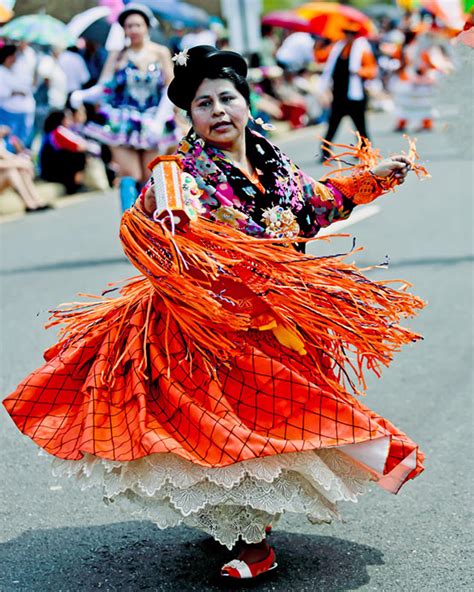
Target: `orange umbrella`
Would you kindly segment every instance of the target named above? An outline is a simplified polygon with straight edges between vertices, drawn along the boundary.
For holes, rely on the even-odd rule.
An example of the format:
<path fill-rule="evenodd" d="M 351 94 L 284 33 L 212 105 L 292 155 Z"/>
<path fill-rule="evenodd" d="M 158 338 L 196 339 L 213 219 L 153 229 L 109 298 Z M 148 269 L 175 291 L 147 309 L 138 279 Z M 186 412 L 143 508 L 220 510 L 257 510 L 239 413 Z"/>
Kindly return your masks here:
<path fill-rule="evenodd" d="M 296 9 L 295 12 L 301 17 L 310 21 L 309 30 L 314 33 L 335 41 L 344 38 L 343 30 L 347 27 L 352 27 L 357 26 L 358 34 L 364 36 L 374 35 L 376 32 L 376 28 L 373 22 L 365 14 L 354 8 L 336 3 L 316 2 L 309 2 Z"/>
<path fill-rule="evenodd" d="M 4 23 L 8 21 L 12 18 L 13 14 L 13 12 L 4 6 L 0 4 L 0 23 Z"/>

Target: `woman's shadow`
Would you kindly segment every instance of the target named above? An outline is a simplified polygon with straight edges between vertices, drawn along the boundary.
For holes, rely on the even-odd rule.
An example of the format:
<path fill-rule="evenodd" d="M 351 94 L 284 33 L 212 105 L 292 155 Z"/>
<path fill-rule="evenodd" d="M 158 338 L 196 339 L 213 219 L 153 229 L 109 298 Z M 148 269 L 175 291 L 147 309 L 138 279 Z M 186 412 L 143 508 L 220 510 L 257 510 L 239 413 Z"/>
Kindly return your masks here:
<path fill-rule="evenodd" d="M 146 590 L 159 592 L 220 591 L 230 589 L 229 583 L 216 577 L 221 565 L 235 556 L 226 549 L 200 532 L 182 528 L 160 531 L 152 523 L 133 521 L 100 526 L 30 530 L 0 546 L 0 591 L 5 592 L 54 592 L 92 591 L 100 589 L 105 592 Z M 377 549 L 334 537 L 289 533 L 278 530 L 271 534 L 271 544 L 277 549 L 279 568 L 261 581 L 251 582 L 250 587 L 266 592 L 339 592 L 356 589 L 369 582 L 368 565 L 383 565 L 383 554 Z"/>

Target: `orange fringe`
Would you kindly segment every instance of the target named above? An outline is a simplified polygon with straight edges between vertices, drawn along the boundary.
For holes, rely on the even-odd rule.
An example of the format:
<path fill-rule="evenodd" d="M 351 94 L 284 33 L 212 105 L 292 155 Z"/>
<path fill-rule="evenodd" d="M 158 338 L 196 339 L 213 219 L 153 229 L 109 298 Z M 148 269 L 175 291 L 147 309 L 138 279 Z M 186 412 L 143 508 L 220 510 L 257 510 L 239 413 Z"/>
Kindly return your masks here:
<path fill-rule="evenodd" d="M 53 312 L 49 326 L 62 324 L 61 341 L 48 352 L 53 355 L 85 335 L 116 326 L 126 329 L 137 303 L 148 297 L 151 308 L 155 294 L 159 297 L 189 343 L 189 365 L 192 372 L 192 352 L 198 350 L 213 376 L 216 365 L 228 361 L 239 349 L 247 331 L 258 328 L 258 317 L 270 318 L 297 332 L 303 338 L 317 376 L 345 397 L 345 382 L 349 383 L 355 393 L 359 393 L 352 375 L 365 390 L 364 367 L 379 375 L 382 364 L 386 367 L 403 344 L 420 339 L 419 335 L 399 325 L 400 318 L 413 315 L 425 305 L 422 300 L 406 292 L 409 283 L 403 282 L 400 290 L 391 289 L 388 282 L 373 282 L 362 275 L 354 265 L 344 262 L 344 257 L 316 257 L 299 254 L 283 240 L 253 238 L 230 226 L 200 218 L 190 224 L 186 232 L 173 235 L 164 224 L 156 223 L 134 207 L 123 215 L 121 227 L 121 238 L 126 255 L 146 277 L 131 278 L 121 289 L 119 297 L 102 299 L 89 303 L 73 303 Z M 106 382 L 113 381 L 113 373 L 124 354 L 122 341 L 118 330 L 113 361 L 109 360 L 109 373 L 102 378 Z M 143 342 L 142 372 L 146 373 L 148 365 L 146 353 L 148 327 L 144 326 L 139 335 Z M 335 374 L 326 371 L 324 357 L 317 353 L 322 352 L 332 360 Z"/>
<path fill-rule="evenodd" d="M 363 172 L 373 168 L 383 160 L 380 149 L 375 149 L 367 138 L 363 138 L 358 132 L 354 132 L 358 142 L 353 146 L 328 142 L 327 140 L 321 139 L 326 152 L 330 154 L 323 165 L 332 167 L 332 170 L 325 175 L 321 180 L 325 180 L 340 173 L 349 171 L 353 173 L 357 171 Z M 430 175 L 426 168 L 418 162 L 419 155 L 416 149 L 416 139 L 411 139 L 405 134 L 403 137 L 408 141 L 408 151 L 402 151 L 402 154 L 408 158 L 411 164 L 411 168 L 420 179 L 429 178 Z M 387 186 L 386 189 L 393 189 L 397 184 L 394 178 Z M 347 158 L 354 158 L 358 160 L 358 164 L 351 164 L 346 161 Z M 337 152 L 332 148 L 342 149 L 342 152 Z M 336 168 L 333 167 L 337 164 Z"/>

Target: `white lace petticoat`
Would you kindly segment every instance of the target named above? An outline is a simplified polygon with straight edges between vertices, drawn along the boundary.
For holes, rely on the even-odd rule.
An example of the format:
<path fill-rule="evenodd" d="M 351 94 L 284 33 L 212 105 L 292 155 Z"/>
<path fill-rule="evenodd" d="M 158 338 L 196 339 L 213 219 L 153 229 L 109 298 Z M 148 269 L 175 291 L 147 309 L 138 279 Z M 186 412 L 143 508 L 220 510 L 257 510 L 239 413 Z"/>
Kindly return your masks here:
<path fill-rule="evenodd" d="M 221 468 L 205 468 L 170 453 L 162 453 L 127 462 L 110 461 L 86 454 L 83 459 L 76 461 L 53 459 L 53 473 L 57 476 L 75 477 L 83 490 L 96 485 L 102 487 L 105 501 L 118 501 L 140 518 L 149 519 L 162 529 L 183 524 L 203 530 L 229 549 L 241 538 L 248 543 L 257 543 L 265 537 L 265 528 L 285 512 L 304 514 L 311 522 L 328 522 L 339 517 L 336 505 L 338 501 L 355 501 L 366 489 L 373 474 L 339 450 L 333 448 L 263 457 L 240 462 Z"/>

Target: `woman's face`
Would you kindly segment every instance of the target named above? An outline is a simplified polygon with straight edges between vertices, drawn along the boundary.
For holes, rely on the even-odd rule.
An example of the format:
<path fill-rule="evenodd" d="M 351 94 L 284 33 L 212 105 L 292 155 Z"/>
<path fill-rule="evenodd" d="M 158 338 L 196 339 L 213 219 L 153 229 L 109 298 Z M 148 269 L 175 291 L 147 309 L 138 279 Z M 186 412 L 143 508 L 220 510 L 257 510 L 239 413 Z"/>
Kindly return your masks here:
<path fill-rule="evenodd" d="M 72 113 L 68 110 L 65 110 L 63 119 L 61 123 L 64 127 L 69 128 L 73 125 L 74 122 Z"/>
<path fill-rule="evenodd" d="M 131 14 L 125 19 L 124 24 L 124 30 L 125 36 L 129 38 L 132 44 L 140 42 L 144 40 L 148 33 L 148 28 L 145 20 L 143 16 L 136 14 Z"/>
<path fill-rule="evenodd" d="M 12 55 L 7 57 L 5 60 L 3 65 L 7 68 L 12 68 L 16 60 L 16 53 L 15 53 Z"/>
<path fill-rule="evenodd" d="M 81 104 L 75 111 L 72 115 L 73 123 L 79 124 L 81 125 L 86 123 L 87 121 L 87 113 L 85 107 Z"/>
<path fill-rule="evenodd" d="M 224 79 L 209 79 L 205 78 L 198 88 L 190 108 L 190 113 L 193 126 L 196 133 L 207 142 L 221 149 L 232 149 L 237 147 L 244 137 L 245 129 L 249 119 L 249 108 L 245 99 L 230 80 Z"/>

